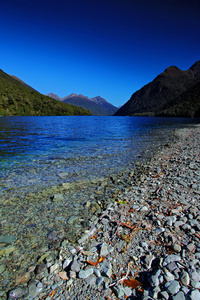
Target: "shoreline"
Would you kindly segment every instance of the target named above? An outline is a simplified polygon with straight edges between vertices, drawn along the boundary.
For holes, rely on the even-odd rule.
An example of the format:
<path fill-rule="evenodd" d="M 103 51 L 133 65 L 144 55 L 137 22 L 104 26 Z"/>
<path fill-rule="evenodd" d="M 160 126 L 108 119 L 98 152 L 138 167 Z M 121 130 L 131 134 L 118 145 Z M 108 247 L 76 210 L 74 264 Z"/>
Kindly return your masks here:
<path fill-rule="evenodd" d="M 153 198 L 162 195 L 163 186 L 161 189 L 157 181 L 162 182 L 165 176 L 170 176 L 170 170 L 167 166 L 168 174 L 156 171 L 156 175 L 153 167 L 162 169 L 156 159 L 165 154 L 173 151 L 180 141 L 176 141 L 171 147 L 162 149 L 154 157 L 151 163 L 140 166 L 142 170 L 136 174 L 136 172 L 129 173 L 129 177 L 120 178 L 112 178 L 114 184 L 116 188 L 116 194 L 113 195 L 113 200 L 99 216 L 94 217 L 93 226 L 89 231 L 79 239 L 79 244 L 75 245 L 67 239 L 64 239 L 52 258 L 50 251 L 40 257 L 37 264 L 25 273 L 18 276 L 17 280 L 18 284 L 10 294 L 10 299 L 15 299 L 14 294 L 18 293 L 22 299 L 41 299 L 41 297 L 57 299 L 87 299 L 86 294 L 90 295 L 91 299 L 104 299 L 106 296 L 116 300 L 115 295 L 120 299 L 125 299 L 125 296 L 129 297 L 142 297 L 142 291 L 122 285 L 125 279 L 119 282 L 124 277 L 123 273 L 129 271 L 126 278 L 130 281 L 130 273 L 133 278 L 134 269 L 138 273 L 136 277 L 138 278 L 140 272 L 145 272 L 145 265 L 150 266 L 155 259 L 155 254 L 151 254 L 162 249 L 162 243 L 153 238 L 149 245 L 153 245 L 157 242 L 159 242 L 151 252 L 148 245 L 140 245 L 149 237 L 149 231 L 154 238 L 152 231 L 154 224 L 148 215 L 153 200 L 157 206 L 158 200 Z M 139 250 L 134 253 L 132 242 L 135 247 L 144 248 L 143 256 L 146 255 L 150 261 L 138 264 L 141 259 Z M 199 131 L 199 125 L 194 126 L 188 128 L 175 130 L 175 134 L 181 131 L 188 132 L 194 130 Z M 105 184 L 94 182 L 94 184 L 98 184 L 97 198 L 101 199 L 101 190 L 105 188 Z M 124 181 L 124 187 L 122 191 L 117 188 L 118 180 Z M 56 236 L 52 236 L 49 240 L 52 244 L 56 242 Z M 87 275 L 80 275 L 80 271 L 85 271 L 85 268 L 89 270 Z M 160 229 L 165 216 L 158 220 L 160 224 Z M 158 234 L 159 238 L 167 231 L 162 231 Z M 132 250 L 131 255 L 126 253 L 130 247 Z M 177 206 L 177 202 L 170 199 L 171 203 Z M 97 263 L 99 256 L 104 259 L 102 261 Z M 146 182 L 150 185 L 150 189 L 146 189 Z M 126 215 L 122 211 L 129 213 L 129 220 Z M 119 273 L 118 264 L 120 264 L 122 269 Z M 86 207 L 90 207 L 91 203 L 86 203 Z M 130 231 L 134 231 L 134 234 L 130 236 Z M 96 265 L 88 263 L 86 261 L 96 263 Z M 37 272 L 40 267 L 44 271 Z M 148 224 L 138 224 L 144 221 Z M 184 144 L 179 136 L 181 142 L 184 149 Z M 101 270 L 102 266 L 108 271 Z M 117 249 L 121 242 L 121 249 Z M 199 197 L 198 192 L 194 197 Z M 96 237 L 91 240 L 91 235 Z M 113 222 L 113 211 L 115 218 Z M 141 270 L 137 269 L 141 265 Z M 161 159 L 165 160 L 164 155 Z M 150 274 L 152 270 L 147 272 Z M 52 297 L 49 295 L 53 293 Z M 133 295 L 139 293 L 140 295 Z M 69 265 L 66 264 L 70 261 Z"/>

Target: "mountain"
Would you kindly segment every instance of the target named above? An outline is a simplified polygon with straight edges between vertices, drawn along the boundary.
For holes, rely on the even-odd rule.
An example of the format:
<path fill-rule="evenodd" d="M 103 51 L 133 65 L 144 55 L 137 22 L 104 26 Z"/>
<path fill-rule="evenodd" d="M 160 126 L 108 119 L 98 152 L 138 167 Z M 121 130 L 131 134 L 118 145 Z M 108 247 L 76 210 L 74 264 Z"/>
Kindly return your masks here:
<path fill-rule="evenodd" d="M 52 93 L 47 94 L 47 95 L 57 100 L 61 101 L 65 103 L 76 105 L 88 110 L 92 111 L 92 115 L 112 115 L 117 111 L 117 107 L 114 106 L 106 101 L 106 100 L 99 96 L 91 98 L 84 96 L 80 94 L 78 95 L 74 93 L 67 96 L 63 98 L 61 98 L 58 96 Z"/>
<path fill-rule="evenodd" d="M 18 81 L 24 85 L 24 86 L 33 91 L 38 92 L 36 90 L 29 85 L 27 84 L 23 81 L 17 77 L 13 75 L 10 75 L 12 78 Z"/>
<path fill-rule="evenodd" d="M 53 93 L 50 93 L 45 96 L 47 96 L 59 101 L 63 101 L 62 100 L 60 97 Z"/>
<path fill-rule="evenodd" d="M 157 113 L 157 116 L 180 117 L 193 117 L 200 118 L 200 80 L 198 83 L 194 85 L 178 96 L 171 102 L 168 104 L 169 108 L 164 108 L 161 112 Z"/>
<path fill-rule="evenodd" d="M 36 91 L 28 85 L 14 76 L 11 76 L 4 72 L 5 71 L 0 70 L 0 115 L 8 116 L 35 115 L 39 116 L 50 115 L 91 115 L 91 112 L 75 106 L 59 102 L 49 97 L 43 95 Z"/>
<path fill-rule="evenodd" d="M 131 115 L 150 116 L 154 116 L 161 115 L 165 111 L 165 115 L 168 116 L 167 112 L 169 113 L 170 108 L 175 105 L 177 106 L 182 99 L 185 99 L 184 92 L 193 93 L 191 89 L 200 81 L 200 61 L 197 61 L 189 70 L 183 71 L 176 67 L 177 66 L 172 66 L 168 68 L 162 73 L 157 76 L 153 81 L 143 87 L 139 90 L 134 93 L 128 102 L 123 105 L 114 115 Z M 187 112 L 190 116 L 196 113 L 192 111 L 192 106 L 191 108 L 191 112 Z M 194 104 L 196 108 L 199 104 Z M 182 115 L 184 115 L 183 110 L 182 106 Z"/>

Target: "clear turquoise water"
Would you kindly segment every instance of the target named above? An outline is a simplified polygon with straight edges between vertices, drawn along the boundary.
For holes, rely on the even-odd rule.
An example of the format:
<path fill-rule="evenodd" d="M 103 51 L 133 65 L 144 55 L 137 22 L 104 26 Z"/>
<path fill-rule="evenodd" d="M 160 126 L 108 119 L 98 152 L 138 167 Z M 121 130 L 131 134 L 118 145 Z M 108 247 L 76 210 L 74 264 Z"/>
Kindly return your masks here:
<path fill-rule="evenodd" d="M 65 182 L 69 182 L 81 179 L 91 179 L 109 175 L 126 169 L 135 165 L 136 162 L 155 150 L 160 145 L 164 145 L 167 141 L 173 129 L 199 122 L 199 119 L 165 118 L 133 117 L 110 117 L 80 116 L 66 117 L 57 116 L 53 117 L 0 117 L 0 164 L 1 170 L 0 174 L 1 190 L 14 189 L 33 189 L 50 185 L 55 185 Z"/>

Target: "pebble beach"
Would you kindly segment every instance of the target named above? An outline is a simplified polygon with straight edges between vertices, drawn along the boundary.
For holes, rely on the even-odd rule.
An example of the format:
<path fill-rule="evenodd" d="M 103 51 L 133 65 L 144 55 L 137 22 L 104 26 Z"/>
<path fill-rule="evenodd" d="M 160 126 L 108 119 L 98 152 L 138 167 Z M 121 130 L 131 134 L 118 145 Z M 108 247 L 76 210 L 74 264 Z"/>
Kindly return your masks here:
<path fill-rule="evenodd" d="M 71 185 L 63 184 L 61 187 L 31 195 L 24 195 L 27 199 L 27 206 L 22 207 L 27 215 L 27 220 L 22 220 L 17 213 L 8 217 L 15 222 L 20 219 L 21 236 L 21 240 L 16 236 L 14 227 L 11 231 L 6 219 L 1 222 L 0 249 L 1 260 L 0 271 L 1 282 L 0 295 L 1 299 L 56 299 L 142 299 L 146 300 L 157 299 L 171 299 L 176 300 L 189 299 L 200 300 L 200 152 L 199 148 L 200 134 L 200 125 L 193 126 L 175 130 L 173 142 L 167 144 L 163 147 L 147 162 L 140 164 L 134 169 L 119 175 L 102 178 L 90 183 L 84 181 Z M 76 197 L 76 190 L 81 190 L 83 195 L 86 190 L 88 196 L 82 207 L 75 202 L 71 205 L 77 206 L 77 215 L 72 214 L 66 221 L 64 211 L 72 208 L 65 202 L 66 197 Z M 32 236 L 36 236 L 39 220 L 43 214 L 43 224 L 46 229 L 40 240 L 33 240 Z M 22 244 L 23 235 L 30 236 L 29 244 Z M 12 198 L 8 197 L 5 201 L 6 206 L 13 206 Z M 42 211 L 39 202 L 45 198 L 45 207 Z M 51 212 L 53 208 L 57 219 L 51 219 Z M 24 229 L 24 224 L 28 221 L 29 226 Z M 30 255 L 29 246 L 33 250 Z M 79 195 L 78 201 L 83 201 Z"/>

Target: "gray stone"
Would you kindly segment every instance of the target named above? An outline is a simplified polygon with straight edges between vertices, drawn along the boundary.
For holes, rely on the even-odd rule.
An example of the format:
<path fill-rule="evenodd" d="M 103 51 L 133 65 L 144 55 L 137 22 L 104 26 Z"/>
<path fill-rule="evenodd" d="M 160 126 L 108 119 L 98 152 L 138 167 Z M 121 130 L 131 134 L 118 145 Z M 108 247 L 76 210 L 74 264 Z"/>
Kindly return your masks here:
<path fill-rule="evenodd" d="M 71 270 L 70 269 L 69 275 L 71 279 L 76 279 L 76 272 Z"/>
<path fill-rule="evenodd" d="M 42 291 L 43 287 L 43 285 L 36 286 L 35 284 L 30 284 L 29 287 L 29 294 L 34 297 L 35 297 Z"/>
<path fill-rule="evenodd" d="M 159 270 L 157 270 L 154 275 L 153 275 L 149 278 L 149 282 L 152 287 L 156 287 L 159 286 L 159 277 L 161 273 L 161 271 Z"/>
<path fill-rule="evenodd" d="M 73 186 L 69 183 L 67 182 L 63 182 L 65 183 L 62 183 L 62 187 L 67 190 L 68 189 L 69 189 Z"/>
<path fill-rule="evenodd" d="M 4 265 L 0 265 L 0 274 L 2 274 L 5 270 L 5 266 Z"/>
<path fill-rule="evenodd" d="M 180 289 L 180 285 L 178 281 L 174 280 L 172 281 L 166 282 L 164 286 L 165 286 L 166 291 L 171 295 L 174 295 L 178 293 Z"/>
<path fill-rule="evenodd" d="M 103 218 L 101 222 L 103 225 L 107 225 L 109 222 L 109 220 L 105 218 Z"/>
<path fill-rule="evenodd" d="M 158 286 L 154 288 L 152 288 L 154 289 L 149 292 L 150 297 L 154 298 L 152 299 L 157 299 L 158 297 L 158 293 L 161 291 L 159 286 Z"/>
<path fill-rule="evenodd" d="M 99 269 L 95 268 L 94 270 L 94 274 L 98 277 L 101 277 L 101 273 L 100 273 Z"/>
<path fill-rule="evenodd" d="M 186 299 L 189 300 L 200 300 L 200 291 L 196 289 L 193 290 L 188 294 Z"/>
<path fill-rule="evenodd" d="M 170 281 L 174 280 L 174 275 L 168 271 L 166 269 L 165 272 L 164 277 L 166 281 Z"/>
<path fill-rule="evenodd" d="M 45 264 L 41 264 L 37 265 L 35 270 L 36 278 L 40 278 L 45 277 L 48 273 L 48 272 L 47 268 Z"/>
<path fill-rule="evenodd" d="M 185 300 L 185 296 L 183 292 L 181 291 L 180 290 L 177 294 L 172 297 L 172 300 Z"/>
<path fill-rule="evenodd" d="M 172 262 L 176 262 L 181 260 L 181 257 L 178 255 L 170 254 L 172 255 L 169 255 L 165 258 L 163 262 L 163 266 L 167 266 L 168 264 Z"/>
<path fill-rule="evenodd" d="M 170 217 L 165 217 L 166 222 L 165 225 L 170 226 L 172 226 L 173 223 L 175 223 L 177 218 L 175 217 L 177 216 L 168 216 Z"/>
<path fill-rule="evenodd" d="M 70 251 L 70 252 L 72 255 L 76 254 L 77 250 L 75 248 L 71 248 Z"/>
<path fill-rule="evenodd" d="M 185 295 L 189 293 L 189 288 L 185 286 L 183 286 L 181 290 L 182 290 Z"/>
<path fill-rule="evenodd" d="M 73 281 L 73 279 L 71 278 L 67 281 L 66 285 L 68 286 L 72 285 Z"/>
<path fill-rule="evenodd" d="M 178 268 L 177 267 L 177 266 L 176 262 L 173 262 L 169 263 L 166 267 L 168 270 L 172 272 L 173 271 Z"/>
<path fill-rule="evenodd" d="M 72 258 L 66 258 L 64 262 L 63 263 L 63 268 L 64 270 L 69 266 L 72 261 Z"/>
<path fill-rule="evenodd" d="M 174 274 L 175 279 L 179 280 L 180 269 L 178 268 L 173 271 L 173 276 Z"/>
<path fill-rule="evenodd" d="M 50 232 L 47 234 L 47 239 L 50 240 L 56 241 L 58 239 L 57 234 L 57 233 L 55 230 Z"/>
<path fill-rule="evenodd" d="M 141 212 L 145 212 L 148 211 L 148 206 L 143 206 L 140 210 Z"/>
<path fill-rule="evenodd" d="M 91 274 L 92 275 L 94 270 L 92 269 L 94 268 L 87 268 L 89 269 L 81 270 L 79 272 L 79 278 L 83 278 L 82 279 L 88 278 Z"/>
<path fill-rule="evenodd" d="M 200 260 L 200 252 L 196 252 L 195 255 L 196 258 Z"/>
<path fill-rule="evenodd" d="M 182 221 L 176 221 L 174 224 L 175 227 L 180 227 L 184 225 L 185 223 Z"/>
<path fill-rule="evenodd" d="M 191 280 L 198 281 L 200 281 L 200 275 L 194 270 L 190 271 L 189 273 Z"/>
<path fill-rule="evenodd" d="M 93 285 L 96 281 L 96 277 L 93 275 L 90 276 L 85 279 L 85 282 L 89 285 Z"/>
<path fill-rule="evenodd" d="M 21 288 L 17 288 L 12 290 L 9 292 L 9 297 L 8 298 L 9 300 L 12 299 L 17 299 L 22 297 L 23 295 L 23 289 Z"/>
<path fill-rule="evenodd" d="M 71 216 L 68 221 L 68 224 L 72 224 L 79 218 L 76 216 Z"/>
<path fill-rule="evenodd" d="M 81 271 L 80 270 L 80 265 L 77 260 L 74 260 L 71 265 L 71 270 L 77 272 Z"/>
<path fill-rule="evenodd" d="M 188 286 L 190 282 L 190 278 L 188 273 L 184 270 L 182 270 L 180 276 L 180 280 L 182 284 Z"/>
<path fill-rule="evenodd" d="M 112 267 L 111 263 L 107 262 L 103 262 L 101 266 L 101 273 L 102 275 L 110 278 L 112 274 Z"/>
<path fill-rule="evenodd" d="M 104 242 L 101 246 L 100 252 L 100 256 L 103 257 L 107 256 L 109 253 L 108 249 L 108 245 L 105 243 Z"/>
<path fill-rule="evenodd" d="M 164 280 L 164 279 L 163 275 L 161 275 L 158 277 L 159 279 L 160 284 L 162 284 Z"/>
<path fill-rule="evenodd" d="M 193 288 L 200 289 L 200 282 L 199 281 L 191 280 L 190 284 Z"/>
<path fill-rule="evenodd" d="M 98 286 L 102 284 L 104 280 L 105 279 L 101 276 L 102 277 L 98 277 L 96 280 L 96 285 Z"/>
<path fill-rule="evenodd" d="M 123 289 L 116 285 L 117 286 L 112 287 L 114 288 L 112 289 L 117 298 L 122 299 L 124 298 L 124 293 Z"/>
<path fill-rule="evenodd" d="M 184 231 L 188 231 L 191 230 L 191 226 L 188 224 L 184 224 L 182 227 L 182 228 Z"/>
<path fill-rule="evenodd" d="M 50 274 L 57 272 L 58 272 L 59 267 L 59 263 L 57 261 L 55 264 L 50 267 Z"/>
<path fill-rule="evenodd" d="M 155 234 L 158 235 L 165 231 L 165 228 L 161 227 L 159 229 L 158 227 L 155 231 Z"/>
<path fill-rule="evenodd" d="M 196 247 L 195 246 L 193 243 L 191 243 L 186 246 L 186 247 L 188 251 L 193 252 L 194 252 Z"/>
<path fill-rule="evenodd" d="M 173 244 L 172 249 L 173 247 L 173 250 L 179 253 L 181 252 L 181 245 L 177 244 Z"/>
<path fill-rule="evenodd" d="M 146 251 L 148 251 L 148 247 L 149 247 L 148 243 L 144 242 L 142 242 L 140 243 L 142 248 Z"/>
<path fill-rule="evenodd" d="M 61 194 L 55 194 L 53 197 L 53 201 L 56 202 L 63 201 L 64 200 L 64 196 Z"/>
<path fill-rule="evenodd" d="M 145 260 L 146 268 L 149 269 L 151 268 L 152 261 L 156 258 L 155 257 L 154 255 L 146 255 Z"/>
<path fill-rule="evenodd" d="M 162 298 L 160 299 L 163 299 L 168 300 L 169 298 L 169 294 L 165 291 L 160 292 L 159 294 Z"/>
<path fill-rule="evenodd" d="M 124 292 L 127 297 L 131 296 L 132 292 L 132 290 L 128 287 L 124 287 Z"/>
<path fill-rule="evenodd" d="M 5 243 L 10 244 L 14 243 L 17 239 L 17 237 L 12 235 L 8 236 L 5 236 L 1 235 L 0 238 L 0 243 Z"/>

